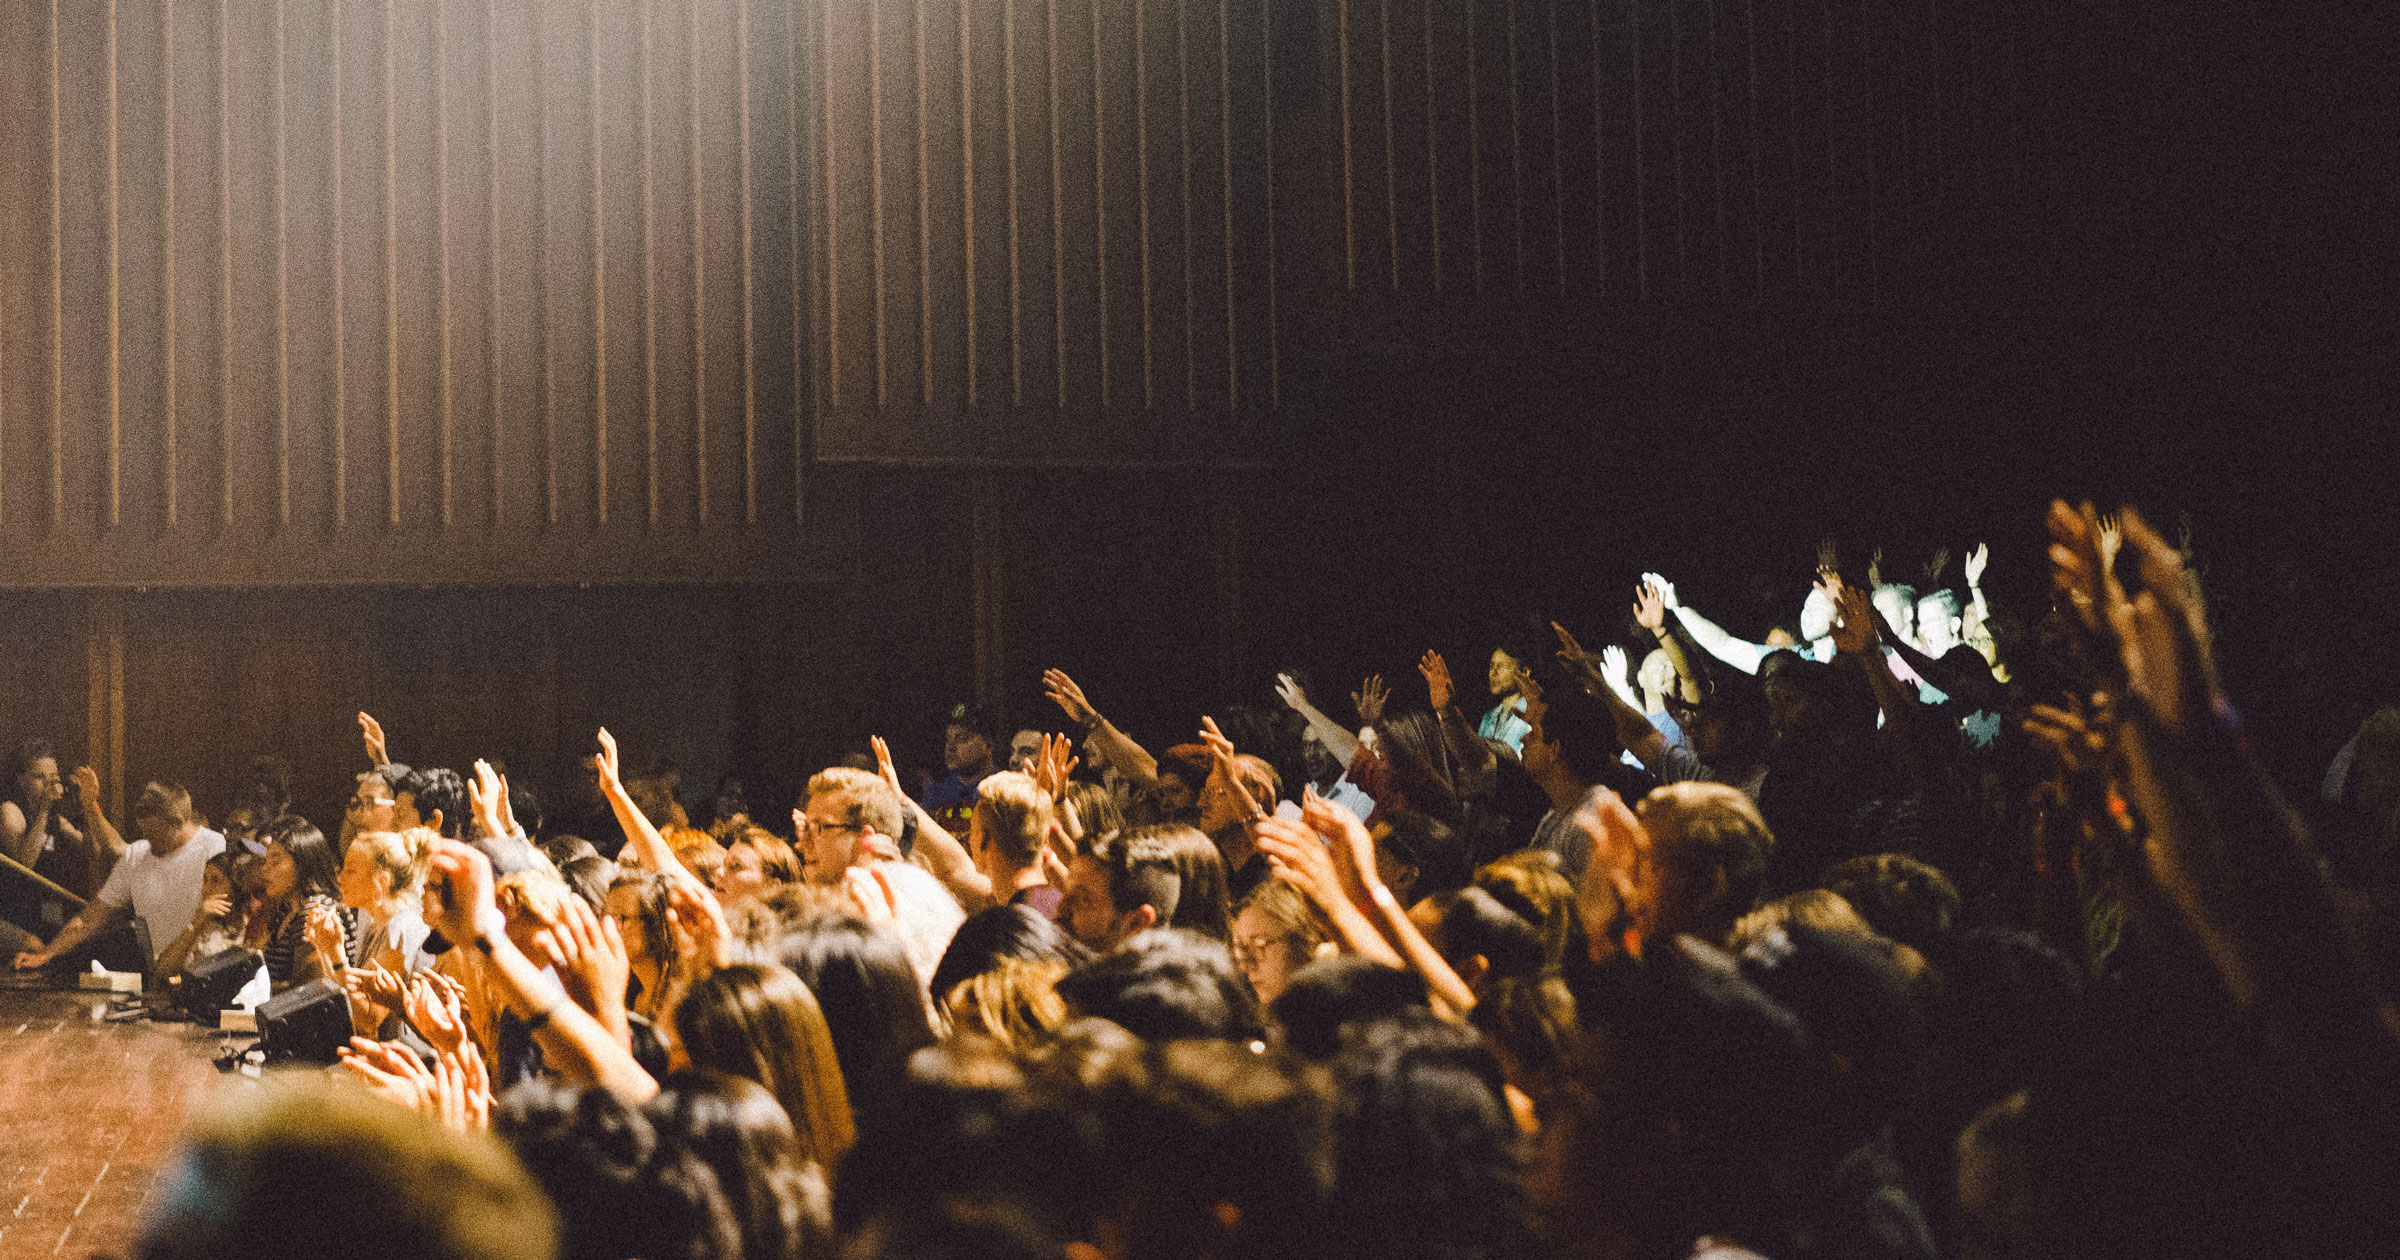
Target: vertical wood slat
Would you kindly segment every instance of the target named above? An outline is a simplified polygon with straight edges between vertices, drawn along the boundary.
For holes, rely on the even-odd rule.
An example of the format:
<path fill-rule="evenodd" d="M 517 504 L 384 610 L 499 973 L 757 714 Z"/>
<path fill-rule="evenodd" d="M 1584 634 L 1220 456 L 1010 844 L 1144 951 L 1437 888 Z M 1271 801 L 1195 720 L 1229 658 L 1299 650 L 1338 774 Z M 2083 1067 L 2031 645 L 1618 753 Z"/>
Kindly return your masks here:
<path fill-rule="evenodd" d="M 217 393 L 221 468 L 219 514 L 220 529 L 230 530 L 234 523 L 235 489 L 235 454 L 233 404 L 233 260 L 231 171 L 231 72 L 228 0 L 218 0 L 216 19 L 218 117 L 217 146 L 217 178 L 218 257 L 217 348 L 218 370 Z"/>
<path fill-rule="evenodd" d="M 793 526 L 805 524 L 809 413 L 814 401 L 813 389 L 805 397 L 801 388 L 804 354 L 813 356 L 818 339 L 814 335 L 814 303 L 805 301 L 801 275 L 804 207 L 801 178 L 801 133 L 802 65 L 797 30 L 804 9 L 799 0 L 789 0 L 785 15 L 788 121 L 787 138 L 787 189 L 789 218 L 791 355 L 792 388 L 790 396 L 790 419 L 793 425 Z M 803 329 L 802 307 L 809 307 L 812 316 Z"/>
<path fill-rule="evenodd" d="M 447 0 L 436 0 L 434 5 L 435 47 L 436 238 L 438 254 L 436 325 L 438 337 L 437 396 L 438 429 L 437 448 L 440 527 L 446 532 L 454 526 L 453 445 L 453 362 L 451 233 L 450 229 L 449 50 Z"/>
<path fill-rule="evenodd" d="M 879 410 L 888 404 L 888 348 L 886 314 L 885 191 L 883 161 L 882 77 L 883 45 L 881 20 L 882 0 L 865 0 L 868 18 L 867 55 L 870 204 L 870 269 L 874 328 L 873 361 L 876 406 Z"/>
<path fill-rule="evenodd" d="M 178 516 L 176 297 L 175 153 L 176 143 L 174 0 L 162 0 L 162 50 L 163 138 L 161 181 L 162 263 L 162 397 L 161 414 L 164 473 L 162 502 L 165 527 L 174 529 Z"/>
<path fill-rule="evenodd" d="M 756 465 L 757 441 L 755 298 L 753 227 L 752 139 L 750 71 L 751 49 L 750 0 L 739 0 L 737 11 L 737 89 L 739 96 L 738 130 L 740 153 L 741 306 L 743 330 L 743 437 L 742 460 L 744 525 L 756 525 L 758 517 Z"/>
<path fill-rule="evenodd" d="M 595 521 L 606 526 L 610 507 L 608 434 L 609 413 L 606 276 L 606 199 L 604 182 L 602 109 L 599 25 L 601 0 L 593 0 L 587 10 L 586 45 L 589 97 L 592 279 L 593 415 Z"/>
<path fill-rule="evenodd" d="M 344 40 L 341 6 L 337 3 L 328 7 L 330 26 L 330 191 L 332 371 L 332 518 L 337 530 L 347 523 L 347 404 L 346 307 L 344 291 L 346 240 L 344 208 L 343 113 Z"/>
<path fill-rule="evenodd" d="M 485 296 L 486 418 L 491 500 L 489 510 L 489 526 L 496 532 L 505 525 L 507 496 L 503 455 L 504 414 L 501 342 L 499 92 L 499 51 L 498 0 L 484 0 L 485 169 L 485 262 L 487 283 Z"/>
<path fill-rule="evenodd" d="M 1095 342 L 1098 360 L 1098 402 L 1105 412 L 1111 401 L 1109 293 L 1106 179 L 1107 138 L 1103 89 L 1105 75 L 1101 28 L 1102 0 L 1091 0 L 1088 12 L 1091 44 L 1092 92 L 1091 98 L 1096 280 L 1094 290 L 1097 319 Z"/>
<path fill-rule="evenodd" d="M 1151 182 L 1149 153 L 1147 24 L 1144 19 L 1150 0 L 1134 0 L 1135 108 L 1140 294 L 1143 407 L 1155 409 L 1153 290 L 1151 224 Z"/>
<path fill-rule="evenodd" d="M 1020 247 L 1020 193 L 1018 168 L 1016 38 L 1016 0 L 1002 0 L 1002 22 L 1004 135 L 1007 197 L 1008 281 L 1011 405 L 1023 407 L 1022 265 Z"/>
<path fill-rule="evenodd" d="M 660 523 L 660 427 L 658 384 L 654 142 L 654 8 L 645 4 L 640 11 L 638 142 L 640 157 L 645 444 L 644 449 L 646 527 L 656 530 Z"/>
<path fill-rule="evenodd" d="M 920 378 L 919 405 L 931 408 L 934 397 L 934 298 L 932 278 L 933 243 L 930 162 L 930 101 L 927 44 L 927 0 L 913 0 L 912 37 L 915 91 L 918 254 L 918 337 Z M 744 143 L 745 161 L 748 146 Z"/>
<path fill-rule="evenodd" d="M 396 44 L 396 0 L 385 0 L 381 51 L 384 155 L 384 235 L 383 242 L 385 363 L 384 368 L 386 482 L 386 527 L 397 530 L 401 523 L 401 406 L 399 333 L 398 206 Z"/>
<path fill-rule="evenodd" d="M 698 0 L 692 0 L 687 9 L 688 168 L 690 215 L 690 243 L 692 281 L 690 317 L 692 344 L 692 429 L 694 472 L 694 504 L 697 522 L 705 524 L 709 518 L 709 480 L 705 225 L 705 193 L 702 165 L 704 139 L 701 116 L 700 16 Z"/>
<path fill-rule="evenodd" d="M 963 278 L 961 307 L 965 350 L 964 367 L 966 407 L 972 412 L 980 403 L 978 320 L 977 234 L 975 212 L 978 187 L 975 165 L 973 104 L 976 98 L 973 59 L 972 15 L 976 0 L 959 0 L 959 119 L 961 196 L 960 247 Z"/>
<path fill-rule="evenodd" d="M 1044 58 L 1047 83 L 1047 113 L 1050 166 L 1050 197 L 1047 209 L 1051 225 L 1051 258 L 1052 270 L 1050 294 L 1054 327 L 1054 369 L 1057 405 L 1064 412 L 1068 402 L 1066 284 L 1065 277 L 1064 195 L 1062 169 L 1062 131 L 1058 71 L 1059 42 L 1056 0 L 1044 0 L 1045 14 Z"/>
<path fill-rule="evenodd" d="M 273 17 L 275 28 L 274 147 L 275 240 L 276 435 L 276 531 L 288 532 L 292 523 L 291 476 L 291 417 L 288 144 L 288 104 L 286 0 L 276 0 Z"/>

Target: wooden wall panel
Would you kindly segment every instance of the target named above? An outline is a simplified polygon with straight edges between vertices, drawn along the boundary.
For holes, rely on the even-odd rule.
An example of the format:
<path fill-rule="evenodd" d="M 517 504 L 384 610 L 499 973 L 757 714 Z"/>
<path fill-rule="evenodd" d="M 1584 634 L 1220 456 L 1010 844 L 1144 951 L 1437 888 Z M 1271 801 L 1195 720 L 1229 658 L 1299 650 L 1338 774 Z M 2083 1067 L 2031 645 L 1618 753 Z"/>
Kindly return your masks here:
<path fill-rule="evenodd" d="M 1945 257 L 2019 233 L 2050 234 L 2072 188 L 2108 187 L 2103 138 L 2114 105 L 2099 66 L 2081 56 L 2101 18 L 2042 0 L 1925 5 L 1897 0 L 1332 0 L 1324 76 L 1333 90 L 1337 229 L 1323 238 L 1345 292 L 1546 296 L 1589 309 L 1648 302 L 1735 307 L 1828 295 L 1870 304 L 1904 286 L 1940 285 Z"/>
<path fill-rule="evenodd" d="M 5 6 L 0 22 L 0 432 L 0 585 L 231 584 L 368 581 L 554 582 L 824 576 L 828 548 L 802 526 L 808 368 L 796 88 L 798 0 L 63 0 Z"/>

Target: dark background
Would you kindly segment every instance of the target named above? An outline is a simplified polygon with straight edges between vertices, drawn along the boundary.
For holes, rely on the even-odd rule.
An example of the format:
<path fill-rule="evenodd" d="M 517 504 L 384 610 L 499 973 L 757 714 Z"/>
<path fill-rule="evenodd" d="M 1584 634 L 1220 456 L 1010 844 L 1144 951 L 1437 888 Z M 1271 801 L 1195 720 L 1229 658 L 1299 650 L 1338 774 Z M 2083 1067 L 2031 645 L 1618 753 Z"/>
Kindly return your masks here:
<path fill-rule="evenodd" d="M 2053 494 L 2138 504 L 2160 523 L 2188 514 L 2237 696 L 2288 775 L 2313 774 L 2370 700 L 2393 696 L 2395 279 L 2400 277 L 2393 16 L 2379 5 L 1964 4 L 1937 61 L 1954 74 L 1971 44 L 1989 71 L 1954 110 L 1929 74 L 1908 79 L 1947 118 L 1950 170 L 2035 152 L 2034 176 L 1917 195 L 1839 222 L 1877 232 L 1868 273 L 1781 277 L 1771 245 L 1802 244 L 1810 189 L 1849 189 L 1861 168 L 1847 155 L 1815 175 L 1751 163 L 1748 179 L 1795 207 L 1781 236 L 1765 218 L 1715 240 L 1761 245 L 1756 283 L 1708 290 L 1705 249 L 1641 299 L 1625 296 L 1624 259 L 1558 257 L 1558 284 L 1352 286 L 1341 276 L 1343 194 L 1372 222 L 1382 186 L 1344 173 L 1339 109 L 1336 4 L 1278 31 L 1276 125 L 1280 405 L 1230 418 L 1164 416 L 1137 455 L 1106 454 L 1050 430 L 994 453 L 977 434 L 1008 418 L 966 409 L 885 445 L 828 408 L 809 471 L 808 561 L 795 579 L 677 583 L 669 572 L 531 585 L 446 570 L 440 540 L 411 542 L 425 581 L 279 586 L 271 575 L 190 591 L 106 569 L 0 594 L 0 650 L 13 671 L 0 736 L 43 735 L 120 776 L 187 778 L 211 811 L 244 756 L 277 751 L 300 766 L 304 808 L 331 817 L 356 759 L 350 712 L 376 710 L 403 760 L 458 763 L 496 753 L 541 783 L 561 777 L 605 721 L 636 756 L 674 755 L 696 808 L 717 771 L 740 771 L 770 816 L 811 769 L 886 732 L 912 769 L 938 762 L 940 709 L 979 695 L 1013 723 L 1058 724 L 1037 690 L 1044 666 L 1068 668 L 1101 708 L 1156 747 L 1229 699 L 1271 704 L 1271 670 L 1298 664 L 1335 700 L 1373 669 L 1414 697 L 1416 654 L 1439 647 L 1469 694 L 1498 638 L 1555 615 L 1593 640 L 1623 636 L 1633 581 L 1655 568 L 1719 622 L 1752 638 L 1796 610 L 1819 538 L 1835 537 L 1852 565 L 1881 545 L 1890 574 L 1990 541 L 1994 596 L 2031 615 L 2046 599 L 2040 512 Z M 1924 143 L 1869 109 L 1855 156 L 1883 155 L 1881 187 L 1924 172 Z M 1708 222 L 1701 200 L 1661 207 L 1666 157 L 1640 161 L 1658 260 L 1664 223 Z M 1801 17 L 1898 14 L 1906 6 L 1807 6 Z M 1835 89 L 1795 43 L 1795 85 Z M 1632 189 L 1634 170 L 1602 164 L 1604 190 Z M 1712 127 L 1707 111 L 1669 106 L 1688 133 Z M 1506 105 L 1485 76 L 1483 126 Z"/>

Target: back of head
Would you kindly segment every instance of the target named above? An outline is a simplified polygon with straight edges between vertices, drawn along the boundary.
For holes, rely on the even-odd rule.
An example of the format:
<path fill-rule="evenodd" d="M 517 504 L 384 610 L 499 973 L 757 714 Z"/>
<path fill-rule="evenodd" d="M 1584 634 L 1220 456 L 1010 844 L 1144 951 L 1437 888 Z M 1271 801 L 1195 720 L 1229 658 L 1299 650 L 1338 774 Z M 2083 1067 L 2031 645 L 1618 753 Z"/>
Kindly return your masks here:
<path fill-rule="evenodd" d="M 586 854 L 570 860 L 559 867 L 560 877 L 566 886 L 596 911 L 603 911 L 606 895 L 617 874 L 615 864 L 595 854 Z"/>
<path fill-rule="evenodd" d="M 1088 845 L 1096 836 L 1124 830 L 1126 824 L 1123 809 L 1103 784 L 1077 779 L 1069 783 L 1058 803 L 1059 821 L 1068 826 L 1071 837 L 1079 844 Z"/>
<path fill-rule="evenodd" d="M 1882 853 L 1839 861 L 1825 871 L 1824 887 L 1841 896 L 1876 932 L 1911 946 L 1930 956 L 1940 956 L 1961 911 L 1961 895 L 1948 877 L 1936 867 L 1901 853 Z"/>
<path fill-rule="evenodd" d="M 1526 1147 L 1505 1096 L 1501 1067 L 1491 1050 L 1472 1032 L 1414 1007 L 1406 1013 L 1351 1026 L 1332 1065 L 1335 1106 L 1335 1181 L 1331 1206 L 1337 1234 L 1351 1241 L 1360 1256 L 1504 1259 L 1534 1255 L 1526 1181 Z"/>
<path fill-rule="evenodd" d="M 148 1212 L 133 1252 L 140 1260 L 242 1260 L 289 1256 L 343 1256 L 358 1260 L 544 1260 L 559 1254 L 558 1219 L 542 1191 L 503 1145 L 485 1136 L 460 1134 L 359 1092 L 324 1084 L 283 1082 L 263 1091 L 245 1092 L 195 1122 Z"/>
<path fill-rule="evenodd" d="M 1547 694 L 1542 729 L 1547 741 L 1556 745 L 1558 759 L 1580 784 L 1607 782 L 1624 749 L 1616 734 L 1615 722 L 1605 707 L 1578 690 Z"/>
<path fill-rule="evenodd" d="M 1193 830 L 1178 824 L 1156 824 L 1100 838 L 1092 850 L 1092 859 L 1105 871 L 1111 908 L 1120 915 L 1148 904 L 1155 913 L 1157 926 L 1173 924 L 1182 899 L 1182 863 L 1176 846 L 1164 837 L 1168 833 Z"/>
<path fill-rule="evenodd" d="M 152 818 L 174 826 L 195 821 L 190 794 L 179 784 L 162 781 L 151 781 L 145 785 L 132 807 L 131 814 L 135 819 Z"/>
<path fill-rule="evenodd" d="M 1030 961 L 1061 961 L 1073 965 L 1088 961 L 1091 954 L 1046 915 L 1026 906 L 1003 905 L 986 909 L 968 917 L 953 936 L 933 974 L 929 988 L 934 995 L 946 994 L 958 984 L 993 969 L 1003 958 Z"/>
<path fill-rule="evenodd" d="M 1821 930 L 1873 934 L 1874 930 L 1839 894 L 1821 888 L 1803 890 L 1767 901 L 1737 921 L 1725 947 L 1737 955 L 1750 945 L 1768 939 L 1772 933 L 1792 924 L 1801 924 Z"/>
<path fill-rule="evenodd" d="M 1925 1042 L 1927 1018 L 1914 971 L 1903 947 L 1883 937 L 1820 929 L 1792 922 L 1747 945 L 1739 960 L 1743 975 L 1801 1020 L 1820 1047 L 1844 1066 L 1836 1087 L 1843 1117 L 1862 1137 L 1894 1116 L 1908 1099 Z"/>
<path fill-rule="evenodd" d="M 445 837 L 459 839 L 464 837 L 469 813 L 469 805 L 464 782 L 454 770 L 438 767 L 409 768 L 388 781 L 394 794 L 407 793 L 412 797 L 415 810 L 430 825 L 436 810 L 441 814 L 440 833 Z"/>
<path fill-rule="evenodd" d="M 1056 985 L 1074 1016 L 1106 1018 L 1149 1040 L 1192 1038 L 1245 1041 L 1262 1036 L 1264 1030 L 1254 993 L 1222 941 L 1177 929 L 1151 929 L 1129 939 L 1114 952 L 1073 971 Z"/>
<path fill-rule="evenodd" d="M 1309 1060 L 1327 1061 L 1339 1051 L 1343 1029 L 1353 1025 L 1399 1016 L 1406 1012 L 1429 1009 L 1427 986 L 1420 975 L 1352 954 L 1316 960 L 1300 969 L 1270 1008 L 1286 1047 Z"/>
<path fill-rule="evenodd" d="M 1642 924 L 1645 936 L 1705 929 L 1703 935 L 1720 938 L 1741 915 L 1754 908 L 1766 885 L 1767 857 L 1774 840 L 1757 806 L 1737 789 L 1717 783 L 1685 782 L 1658 787 L 1641 801 L 1636 811 L 1651 841 L 1647 867 L 1659 875 L 1657 894 L 1648 908 L 1656 920 Z"/>
<path fill-rule="evenodd" d="M 1319 1072 L 1276 1052 L 1261 1054 L 1231 1043 L 1205 1040 L 1155 1043 L 1125 1070 L 1098 1085 L 1089 1100 L 1104 1132 L 1112 1172 L 1118 1180 L 1113 1225 L 1129 1254 L 1171 1260 L 1184 1257 L 1251 1257 L 1268 1260 L 1312 1254 L 1316 1221 L 1332 1176 L 1327 1090 Z"/>
<path fill-rule="evenodd" d="M 1480 956 L 1490 977 L 1501 978 L 1530 976 L 1550 965 L 1541 930 L 1479 886 L 1435 896 L 1434 904 L 1439 914 L 1438 943 L 1444 956 L 1455 965 Z"/>
<path fill-rule="evenodd" d="M 675 1029 L 693 1065 L 758 1082 L 780 1102 L 810 1159 L 829 1166 L 848 1148 L 855 1136 L 848 1094 L 828 1025 L 813 994 L 788 970 L 780 966 L 738 964 L 713 971 L 694 982 L 674 1012 Z"/>
<path fill-rule="evenodd" d="M 676 1074 L 644 1108 L 663 1140 L 687 1148 L 710 1167 L 740 1227 L 745 1257 L 794 1260 L 823 1253 L 828 1243 L 830 1207 L 824 1169 L 810 1157 L 785 1110 L 767 1089 L 742 1076 L 697 1069 Z"/>
<path fill-rule="evenodd" d="M 985 842 L 996 847 L 1010 864 L 1020 867 L 1034 863 L 1056 814 L 1053 798 L 1028 775 L 1012 770 L 987 775 L 976 787 L 975 825 Z"/>
<path fill-rule="evenodd" d="M 875 1124 L 911 1053 L 934 1039 L 925 996 L 902 940 L 896 934 L 847 916 L 820 917 L 787 933 L 776 947 L 777 960 L 792 971 L 815 997 L 828 1026 L 860 1130 Z"/>
<path fill-rule="evenodd" d="M 558 1260 L 622 1260 L 629 1256 L 683 1260 L 734 1260 L 742 1254 L 739 1225 L 711 1167 L 683 1145 L 662 1139 L 646 1114 L 603 1088 L 565 1085 L 536 1080 L 513 1087 L 493 1108 L 492 1130 L 506 1140 L 556 1209 L 561 1227 Z M 276 1254 L 356 1254 L 348 1244 L 323 1251 L 290 1251 Z"/>
<path fill-rule="evenodd" d="M 1230 884 L 1221 851 L 1207 835 L 1190 826 L 1170 824 L 1138 829 L 1133 835 L 1163 844 L 1176 875 L 1178 892 L 1172 915 L 1162 915 L 1159 926 L 1170 926 L 1228 942 L 1231 936 Z"/>

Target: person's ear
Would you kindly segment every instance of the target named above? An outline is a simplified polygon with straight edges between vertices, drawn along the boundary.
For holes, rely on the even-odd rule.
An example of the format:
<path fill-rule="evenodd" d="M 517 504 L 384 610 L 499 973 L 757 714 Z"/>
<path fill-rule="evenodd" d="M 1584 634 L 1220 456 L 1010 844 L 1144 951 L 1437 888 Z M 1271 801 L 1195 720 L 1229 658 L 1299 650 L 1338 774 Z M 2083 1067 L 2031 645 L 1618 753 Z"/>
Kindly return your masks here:
<path fill-rule="evenodd" d="M 1155 908 L 1146 903 L 1121 916 L 1119 922 L 1120 931 L 1118 935 L 1121 940 L 1158 925 L 1159 917 Z"/>
<path fill-rule="evenodd" d="M 1487 955 L 1476 954 L 1465 961 L 1465 965 L 1460 968 L 1460 979 L 1472 990 L 1477 989 L 1490 971 L 1490 964 Z"/>
<path fill-rule="evenodd" d="M 420 824 L 438 834 L 443 834 L 443 815 L 441 810 L 435 809 L 428 814 L 420 815 Z"/>

